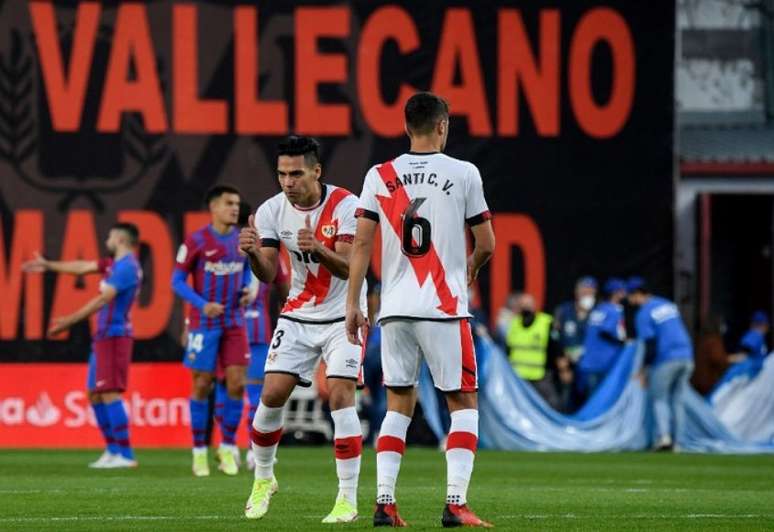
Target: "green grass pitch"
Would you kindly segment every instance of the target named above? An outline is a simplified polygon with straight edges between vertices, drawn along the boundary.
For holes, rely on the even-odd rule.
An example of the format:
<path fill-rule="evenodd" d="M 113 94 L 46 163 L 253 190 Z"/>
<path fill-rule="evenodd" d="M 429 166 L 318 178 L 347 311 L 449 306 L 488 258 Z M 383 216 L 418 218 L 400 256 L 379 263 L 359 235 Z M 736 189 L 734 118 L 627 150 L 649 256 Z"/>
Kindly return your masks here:
<path fill-rule="evenodd" d="M 189 451 L 139 451 L 140 468 L 128 471 L 90 470 L 85 465 L 99 454 L 92 451 L 0 451 L 0 530 L 98 530 L 208 531 L 219 530 L 291 530 L 370 529 L 375 487 L 375 460 L 373 450 L 365 451 L 359 495 L 360 520 L 350 525 L 322 525 L 318 522 L 331 509 L 337 488 L 331 448 L 288 448 L 281 448 L 276 472 L 280 487 L 264 520 L 250 522 L 242 517 L 242 509 L 251 485 L 252 474 L 242 471 L 238 477 L 226 477 L 213 468 L 211 478 L 192 478 Z M 746 530 L 774 530 L 774 457 L 646 454 L 535 454 L 480 451 L 469 495 L 471 507 L 501 530 Z M 445 494 L 445 462 L 442 453 L 428 449 L 409 448 L 404 459 L 397 494 L 401 513 L 413 529 L 440 529 L 440 515 Z"/>

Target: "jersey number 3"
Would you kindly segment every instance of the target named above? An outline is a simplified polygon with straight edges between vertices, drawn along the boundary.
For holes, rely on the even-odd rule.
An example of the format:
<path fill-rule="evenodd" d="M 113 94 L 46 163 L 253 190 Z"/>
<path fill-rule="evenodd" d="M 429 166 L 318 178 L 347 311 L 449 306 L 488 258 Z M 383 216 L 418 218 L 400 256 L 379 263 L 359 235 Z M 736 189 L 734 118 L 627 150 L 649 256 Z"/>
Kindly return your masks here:
<path fill-rule="evenodd" d="M 426 198 L 413 198 L 402 215 L 402 249 L 403 253 L 410 257 L 420 257 L 426 254 L 430 250 L 431 242 L 431 225 L 429 220 L 416 216 L 416 213 L 419 208 L 426 200 Z"/>

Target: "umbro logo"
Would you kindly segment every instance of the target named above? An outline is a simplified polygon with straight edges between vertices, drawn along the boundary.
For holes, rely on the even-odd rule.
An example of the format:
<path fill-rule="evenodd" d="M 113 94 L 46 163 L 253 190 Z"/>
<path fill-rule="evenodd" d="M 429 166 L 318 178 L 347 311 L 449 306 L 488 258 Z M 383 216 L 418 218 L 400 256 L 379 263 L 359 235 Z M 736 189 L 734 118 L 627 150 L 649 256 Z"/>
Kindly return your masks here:
<path fill-rule="evenodd" d="M 211 256 L 217 252 L 217 249 L 212 249 L 214 250 L 208 250 L 204 252 L 205 256 L 209 257 L 210 256 Z"/>
<path fill-rule="evenodd" d="M 284 230 L 285 231 L 281 231 L 280 235 L 282 239 L 283 238 L 287 239 L 293 237 L 293 233 L 292 231 Z"/>

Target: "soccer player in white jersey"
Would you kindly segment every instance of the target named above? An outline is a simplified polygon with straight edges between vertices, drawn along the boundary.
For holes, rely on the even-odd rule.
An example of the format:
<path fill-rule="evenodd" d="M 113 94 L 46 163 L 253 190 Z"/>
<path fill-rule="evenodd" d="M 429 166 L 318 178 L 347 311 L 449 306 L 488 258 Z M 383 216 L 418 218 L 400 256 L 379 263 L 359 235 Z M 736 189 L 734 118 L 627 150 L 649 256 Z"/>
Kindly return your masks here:
<path fill-rule="evenodd" d="M 411 150 L 391 161 L 374 166 L 366 175 L 360 200 L 356 235 L 350 259 L 350 282 L 348 291 L 346 325 L 350 342 L 363 343 L 367 324 L 358 302 L 369 261 L 377 223 L 381 225 L 382 248 L 382 282 L 381 289 L 382 361 L 388 408 L 377 442 L 377 496 L 374 526 L 406 526 L 396 507 L 395 486 L 405 445 L 406 433 L 414 411 L 421 359 L 427 361 L 436 387 L 445 393 L 451 417 L 446 453 L 447 469 L 447 496 L 442 518 L 443 526 L 492 526 L 479 518 L 467 507 L 466 494 L 472 471 L 478 436 L 477 371 L 468 310 L 467 289 L 494 251 L 494 237 L 480 175 L 475 165 L 442 154 L 448 134 L 448 103 L 432 93 L 417 93 L 408 100 L 405 107 L 406 130 L 411 142 Z M 475 241 L 473 253 L 466 257 L 466 224 L 471 228 Z"/>
<path fill-rule="evenodd" d="M 275 455 L 282 431 L 282 409 L 295 386 L 310 386 L 319 357 L 326 361 L 329 402 L 334 423 L 336 469 L 339 481 L 339 490 L 333 510 L 323 519 L 324 523 L 353 522 L 357 517 L 357 490 L 362 448 L 362 433 L 359 419 L 354 406 L 356 385 L 360 377 L 363 349 L 348 342 L 344 322 L 349 256 L 356 224 L 357 197 L 345 189 L 320 182 L 319 144 L 312 138 L 292 136 L 278 146 L 277 177 L 283 191 L 262 204 L 240 235 L 240 248 L 248 254 L 253 272 L 261 282 L 271 283 L 276 275 L 280 243 L 288 249 L 292 271 L 291 288 L 270 344 L 261 399 L 253 421 L 252 445 L 255 461 L 255 481 L 244 512 L 247 518 L 259 519 L 267 512 L 271 496 L 278 487 L 273 471 Z M 358 299 L 360 308 L 365 308 L 365 286 Z"/>

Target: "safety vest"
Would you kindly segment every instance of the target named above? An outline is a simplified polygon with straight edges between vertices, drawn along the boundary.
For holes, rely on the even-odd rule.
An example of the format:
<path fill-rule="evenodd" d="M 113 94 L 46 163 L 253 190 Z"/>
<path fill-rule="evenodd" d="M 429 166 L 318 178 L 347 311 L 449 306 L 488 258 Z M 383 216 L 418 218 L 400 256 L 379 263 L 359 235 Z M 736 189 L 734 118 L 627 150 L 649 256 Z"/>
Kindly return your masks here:
<path fill-rule="evenodd" d="M 524 327 L 521 316 L 516 316 L 510 324 L 507 336 L 507 343 L 510 350 L 509 355 L 510 363 L 516 373 L 523 379 L 531 381 L 541 380 L 545 376 L 546 370 L 547 353 L 552 317 L 546 313 L 537 313 L 533 322 L 529 327 Z"/>

